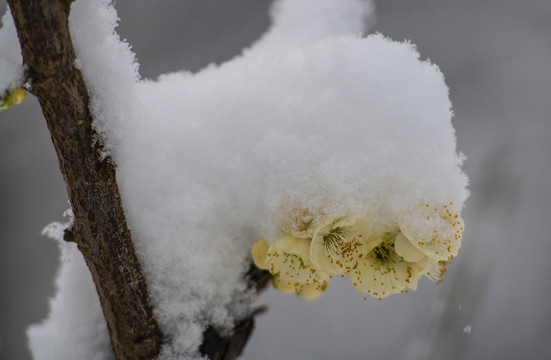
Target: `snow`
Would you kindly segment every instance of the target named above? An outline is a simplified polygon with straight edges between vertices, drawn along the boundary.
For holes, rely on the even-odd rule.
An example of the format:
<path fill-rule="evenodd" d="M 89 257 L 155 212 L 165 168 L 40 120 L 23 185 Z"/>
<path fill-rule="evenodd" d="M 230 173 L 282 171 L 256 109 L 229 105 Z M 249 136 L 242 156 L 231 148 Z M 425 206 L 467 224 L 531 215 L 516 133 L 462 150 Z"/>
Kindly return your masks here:
<path fill-rule="evenodd" d="M 252 46 L 254 54 L 266 52 L 273 56 L 280 52 L 285 52 L 292 48 L 297 48 L 305 44 L 319 40 L 340 35 L 359 34 L 364 33 L 368 24 L 373 23 L 374 5 L 370 0 L 325 0 L 321 1 L 315 0 L 301 0 L 287 1 L 275 1 L 270 12 L 272 23 L 271 28 Z"/>
<path fill-rule="evenodd" d="M 135 100 L 134 90 L 139 79 L 138 65 L 128 43 L 121 40 L 115 31 L 118 19 L 115 9 L 110 5 L 110 0 L 95 0 L 93 1 L 78 1 L 73 3 L 69 21 L 71 35 L 77 57 L 76 64 L 83 73 L 91 98 L 91 110 L 94 116 L 94 125 L 97 131 L 109 140 L 104 142 L 107 153 L 112 153 L 116 158 L 116 144 L 122 143 L 126 132 L 125 126 L 130 126 L 134 116 Z"/>
<path fill-rule="evenodd" d="M 11 13 L 9 7 L 2 18 L 3 25 L 0 29 L 0 49 L 3 49 L 0 53 L 0 97 L 4 95 L 8 92 L 22 85 L 24 81 L 24 70 L 19 42 Z"/>
<path fill-rule="evenodd" d="M 362 37 L 363 20 L 372 14 L 372 2 L 356 0 L 282 0 L 274 3 L 272 29 L 243 54 L 220 66 L 210 66 L 195 74 L 183 71 L 164 75 L 155 80 L 140 80 L 136 60 L 128 44 L 116 35 L 117 13 L 108 0 L 91 0 L 74 2 L 71 17 L 71 31 L 80 67 L 91 95 L 94 124 L 117 166 L 118 181 L 129 225 L 148 284 L 156 318 L 167 339 L 160 358 L 197 358 L 202 333 L 208 324 L 226 328 L 248 313 L 253 296 L 242 277 L 250 263 L 250 247 L 261 235 L 270 241 L 278 237 L 279 227 L 301 211 L 332 216 L 361 212 L 380 224 L 394 223 L 422 204 L 454 203 L 458 212 L 467 196 L 467 178 L 460 169 L 464 157 L 457 153 L 447 86 L 438 67 L 420 59 L 414 44 L 394 42 L 379 34 Z M 76 359 L 110 354 L 93 285 L 84 268 L 74 269 L 82 257 L 64 245 L 64 260 L 57 282 L 59 291 L 52 303 L 48 320 L 28 331 L 32 350 L 36 358 L 57 347 Z M 88 304 L 84 319 L 76 316 L 83 303 Z M 64 299 L 77 298 L 81 301 L 64 303 Z"/>
<path fill-rule="evenodd" d="M 81 359 L 102 360 L 113 359 L 107 327 L 90 273 L 75 243 L 68 243 L 63 240 L 64 230 L 72 224 L 72 212 L 68 211 L 69 221 L 65 223 L 56 222 L 49 225 L 43 230 L 43 234 L 57 241 L 61 254 L 61 264 L 55 285 L 58 290 L 54 298 L 50 299 L 50 311 L 49 318 L 40 324 L 34 325 L 28 329 L 29 345 L 35 360 L 48 360 L 52 359 L 65 360 Z"/>

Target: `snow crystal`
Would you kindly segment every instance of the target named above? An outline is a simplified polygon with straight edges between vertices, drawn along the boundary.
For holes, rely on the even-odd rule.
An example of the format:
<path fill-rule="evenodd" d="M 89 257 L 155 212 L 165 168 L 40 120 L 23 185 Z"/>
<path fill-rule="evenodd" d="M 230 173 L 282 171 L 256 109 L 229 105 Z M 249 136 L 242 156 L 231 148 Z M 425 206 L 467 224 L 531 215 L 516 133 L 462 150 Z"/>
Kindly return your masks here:
<path fill-rule="evenodd" d="M 470 335 L 472 330 L 471 325 L 466 325 L 463 330 L 463 334 L 464 333 L 468 335 Z"/>
<path fill-rule="evenodd" d="M 413 44 L 394 42 L 381 35 L 361 36 L 362 20 L 371 14 L 373 3 L 359 0 L 284 0 L 274 3 L 272 29 L 243 54 L 220 66 L 210 66 L 195 74 L 181 72 L 163 75 L 156 81 L 139 80 L 136 61 L 128 45 L 114 33 L 118 16 L 107 0 L 76 1 L 71 14 L 71 31 L 81 69 L 91 95 L 95 124 L 117 166 L 117 175 L 128 222 L 148 284 L 156 318 L 168 341 L 162 349 L 162 358 L 196 358 L 205 326 L 229 327 L 248 312 L 253 297 L 242 277 L 250 263 L 250 247 L 260 236 L 274 240 L 281 224 L 300 211 L 336 216 L 360 212 L 377 222 L 391 223 L 421 204 L 453 202 L 459 210 L 467 196 L 467 179 L 460 169 L 463 159 L 456 149 L 448 91 L 439 68 L 421 60 Z M 37 331 L 29 331 L 36 352 L 45 341 Z M 98 298 L 90 294 L 90 302 Z"/>
<path fill-rule="evenodd" d="M 0 29 L 0 96 L 17 87 L 21 86 L 24 81 L 24 70 L 20 46 L 16 30 L 9 7 L 2 19 L 3 26 Z"/>

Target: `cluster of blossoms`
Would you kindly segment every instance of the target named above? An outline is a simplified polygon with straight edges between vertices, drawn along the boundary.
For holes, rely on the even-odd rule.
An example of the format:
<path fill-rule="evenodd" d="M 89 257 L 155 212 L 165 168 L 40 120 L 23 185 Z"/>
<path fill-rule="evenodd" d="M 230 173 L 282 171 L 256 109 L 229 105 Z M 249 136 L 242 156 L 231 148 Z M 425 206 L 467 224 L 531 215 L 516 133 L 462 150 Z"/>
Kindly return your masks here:
<path fill-rule="evenodd" d="M 415 290 L 420 276 L 425 275 L 436 282 L 440 281 L 446 266 L 456 255 L 460 246 L 464 223 L 458 213 L 453 210 L 453 203 L 436 206 L 425 204 L 407 213 L 391 225 L 374 224 L 365 216 L 351 215 L 317 221 L 309 216 L 298 218 L 294 226 L 281 226 L 286 235 L 269 245 L 265 239 L 258 240 L 252 247 L 252 257 L 256 266 L 269 271 L 273 276 L 273 286 L 283 292 L 295 293 L 306 299 L 313 299 L 318 297 L 327 289 L 329 280 L 333 275 L 347 276 L 355 288 L 361 292 L 380 299 L 391 294 L 405 292 L 409 289 Z"/>

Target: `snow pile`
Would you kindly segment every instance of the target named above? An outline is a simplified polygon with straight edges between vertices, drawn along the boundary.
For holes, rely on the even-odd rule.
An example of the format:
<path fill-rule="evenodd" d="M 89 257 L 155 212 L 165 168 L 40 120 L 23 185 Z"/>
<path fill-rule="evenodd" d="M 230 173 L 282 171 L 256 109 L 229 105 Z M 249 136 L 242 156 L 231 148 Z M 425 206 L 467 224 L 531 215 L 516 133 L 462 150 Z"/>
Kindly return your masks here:
<path fill-rule="evenodd" d="M 21 51 L 17 34 L 11 13 L 9 7 L 1 20 L 3 25 L 0 29 L 0 97 L 7 95 L 8 92 L 22 85 L 24 81 L 24 68 L 22 64 L 22 60 Z"/>
<path fill-rule="evenodd" d="M 73 39 L 82 71 L 91 94 L 95 125 L 103 137 L 107 150 L 118 165 L 118 179 L 128 221 L 148 284 L 156 318 L 168 341 L 162 350 L 162 358 L 196 358 L 205 326 L 231 327 L 234 321 L 247 314 L 253 295 L 248 292 L 242 276 L 250 264 L 250 247 L 260 237 L 276 239 L 281 225 L 290 221 L 298 212 L 323 213 L 325 217 L 361 212 L 378 223 L 394 222 L 423 203 L 454 203 L 459 209 L 468 194 L 465 188 L 467 179 L 460 169 L 462 157 L 457 154 L 447 87 L 437 66 L 421 61 L 413 44 L 393 42 L 379 34 L 361 38 L 362 20 L 371 14 L 372 3 L 358 0 L 281 0 L 274 5 L 272 30 L 243 54 L 220 66 L 210 66 L 196 74 L 182 72 L 163 75 L 156 81 L 140 81 L 133 53 L 114 31 L 118 17 L 107 0 L 76 1 L 71 14 Z M 86 348 L 89 343 L 53 337 L 54 328 L 67 328 L 66 316 L 52 310 L 49 321 L 30 332 L 34 355 L 39 359 L 46 335 L 49 346 Z M 60 284 L 60 292 L 73 293 L 86 283 L 67 283 Z M 90 335 L 99 330 L 89 327 Z"/>
<path fill-rule="evenodd" d="M 290 1 L 275 1 L 271 9 L 272 26 L 252 47 L 252 54 L 245 51 L 246 55 L 252 55 L 266 52 L 273 56 L 279 52 L 287 52 L 292 48 L 297 48 L 308 43 L 340 35 L 360 34 L 365 32 L 367 24 L 373 23 L 374 5 L 370 0 L 325 0 L 321 1 L 311 0 L 300 0 Z"/>
<path fill-rule="evenodd" d="M 121 40 L 115 30 L 119 19 L 109 0 L 96 0 L 92 1 L 78 1 L 73 4 L 70 17 L 70 31 L 77 57 L 76 64 L 83 74 L 91 97 L 91 110 L 94 116 L 94 128 L 107 139 L 104 144 L 108 153 L 117 154 L 117 144 L 122 143 L 127 133 L 126 127 L 131 126 L 133 121 L 138 121 L 135 111 L 136 98 L 134 90 L 140 77 L 138 71 L 139 66 L 135 60 L 135 55 L 131 50 L 129 44 Z"/>
<path fill-rule="evenodd" d="M 72 211 L 68 210 L 65 215 L 71 217 L 67 223 L 52 223 L 43 230 L 43 235 L 57 241 L 61 254 L 61 264 L 55 284 L 57 289 L 57 294 L 50 301 L 50 317 L 41 324 L 31 326 L 28 330 L 29 345 L 35 359 L 78 359 L 105 360 L 114 358 L 112 353 L 108 331 L 89 270 L 75 243 L 67 243 L 63 238 L 65 229 L 72 226 Z"/>

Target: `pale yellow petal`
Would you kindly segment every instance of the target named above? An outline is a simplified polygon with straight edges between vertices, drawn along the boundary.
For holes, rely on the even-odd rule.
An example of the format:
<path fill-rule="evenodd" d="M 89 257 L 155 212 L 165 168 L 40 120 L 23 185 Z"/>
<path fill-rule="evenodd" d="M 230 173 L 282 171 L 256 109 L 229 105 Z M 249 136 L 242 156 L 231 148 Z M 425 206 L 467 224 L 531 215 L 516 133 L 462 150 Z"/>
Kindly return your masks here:
<path fill-rule="evenodd" d="M 367 235 L 371 234 L 370 222 L 366 219 L 362 219 L 360 226 L 362 230 L 362 233 L 357 225 L 358 222 L 356 217 L 346 216 L 333 221 L 334 226 L 327 232 L 327 225 L 320 227 L 321 231 L 315 233 L 310 248 L 310 259 L 318 268 L 328 273 L 344 275 L 353 270 L 356 269 L 363 256 L 366 256 L 370 249 L 367 245 Z M 323 233 L 327 234 L 322 236 Z"/>
<path fill-rule="evenodd" d="M 332 222 L 332 228 L 337 228 L 349 226 L 354 225 L 356 222 L 356 218 L 352 216 L 345 216 L 343 217 L 334 219 Z"/>
<path fill-rule="evenodd" d="M 407 288 L 416 289 L 418 279 L 421 275 L 420 270 L 414 263 L 407 262 L 397 254 L 392 243 L 386 241 L 370 252 L 364 262 L 354 271 L 348 274 L 350 279 L 357 290 L 375 297 L 381 299 L 391 294 L 405 292 Z"/>
<path fill-rule="evenodd" d="M 328 286 L 328 281 L 325 281 L 321 282 L 317 282 L 303 286 L 297 293 L 299 296 L 307 300 L 312 300 L 317 298 L 321 296 L 326 290 Z"/>
<path fill-rule="evenodd" d="M 258 268 L 263 269 L 268 269 L 268 267 L 265 262 L 268 249 L 268 245 L 265 239 L 260 239 L 254 243 L 251 249 L 252 258 L 254 263 Z"/>
<path fill-rule="evenodd" d="M 426 255 L 418 249 L 401 233 L 396 236 L 395 241 L 395 249 L 398 255 L 400 255 L 405 260 L 409 262 L 416 262 L 421 260 Z"/>
<path fill-rule="evenodd" d="M 312 234 L 312 237 L 321 236 L 325 236 L 331 232 L 332 227 L 333 227 L 331 222 L 322 222 L 315 228 Z"/>
<path fill-rule="evenodd" d="M 325 242 L 323 236 L 317 236 L 312 239 L 310 249 L 310 259 L 313 264 L 318 268 L 329 274 L 342 274 L 346 273 L 342 270 L 342 267 L 337 265 L 337 264 L 327 252 Z"/>
<path fill-rule="evenodd" d="M 410 272 L 410 268 L 405 261 L 394 264 L 383 264 L 376 262 L 367 262 L 359 271 L 360 276 L 354 277 L 350 277 L 355 288 L 361 292 L 366 293 L 374 297 L 381 299 L 392 294 L 404 292 L 411 277 Z"/>
<path fill-rule="evenodd" d="M 370 239 L 374 234 L 373 225 L 371 221 L 367 218 L 365 217 L 362 217 L 358 218 L 355 224 L 362 240 L 369 246 L 368 239 Z M 370 252 L 371 248 L 367 250 Z M 379 244 L 375 244 L 373 247 L 377 245 Z"/>
<path fill-rule="evenodd" d="M 278 275 L 274 275 L 272 279 L 272 281 L 273 287 L 280 291 L 287 293 L 295 293 L 299 288 L 298 284 L 295 282 L 282 278 Z"/>
<path fill-rule="evenodd" d="M 378 235 L 375 234 L 365 239 L 366 247 L 367 252 L 369 252 L 379 245 L 383 242 L 383 239 Z M 361 238 L 364 239 L 364 237 Z"/>
<path fill-rule="evenodd" d="M 309 254 L 310 240 L 303 238 L 296 238 L 290 235 L 286 235 L 273 243 L 269 248 L 268 253 L 273 252 L 282 251 L 290 254 L 299 256 L 303 259 L 309 259 Z"/>
<path fill-rule="evenodd" d="M 19 104 L 23 102 L 26 96 L 26 94 L 25 90 L 21 88 L 16 88 L 10 95 L 10 96 L 15 104 Z"/>
<path fill-rule="evenodd" d="M 400 220 L 400 228 L 405 237 L 417 248 L 426 255 L 436 260 L 449 261 L 456 256 L 461 245 L 462 234 L 464 229 L 464 223 L 459 215 L 457 210 L 452 208 L 452 204 L 447 204 L 434 206 L 430 204 L 426 204 L 416 208 L 403 216 Z"/>
<path fill-rule="evenodd" d="M 266 258 L 266 263 L 270 272 L 275 275 L 278 275 L 287 280 L 303 285 L 319 280 L 322 274 L 309 260 L 310 239 L 299 239 L 288 235 L 281 238 L 269 247 Z"/>

